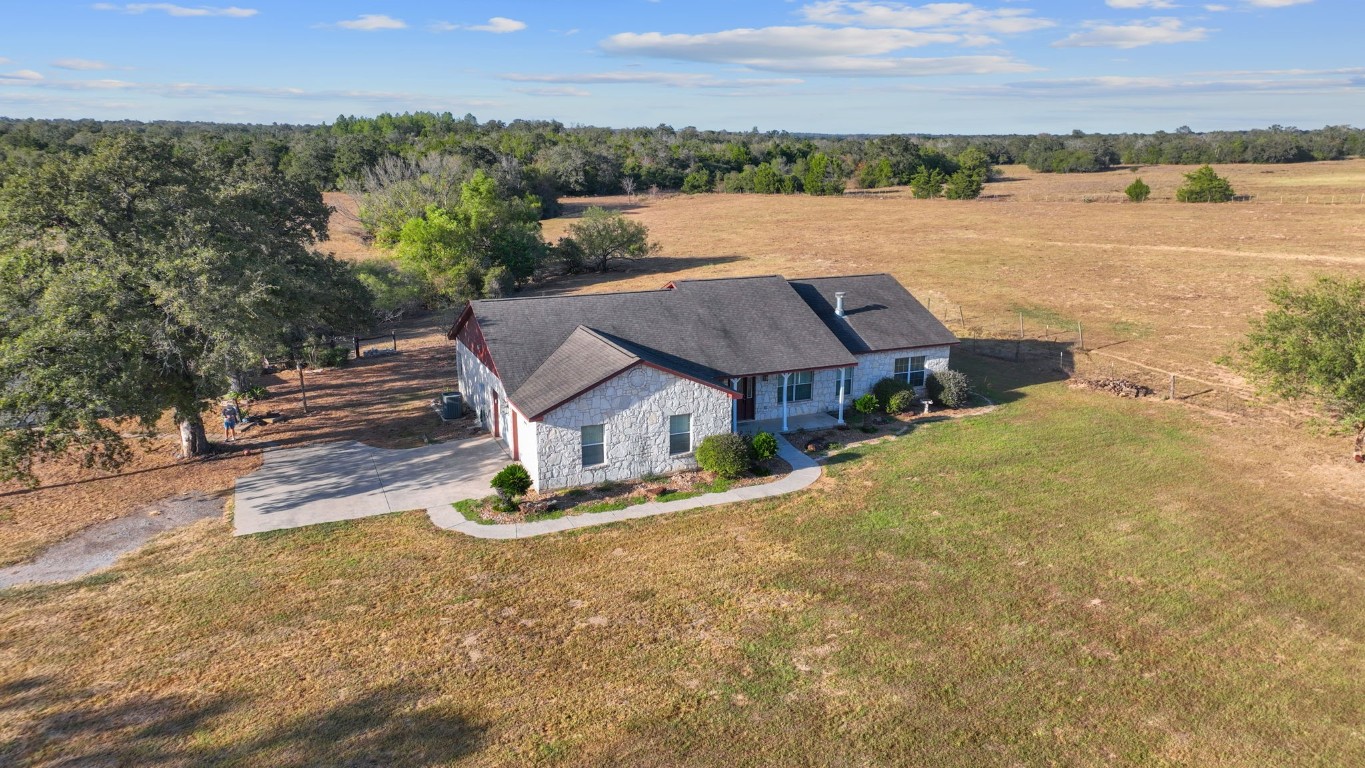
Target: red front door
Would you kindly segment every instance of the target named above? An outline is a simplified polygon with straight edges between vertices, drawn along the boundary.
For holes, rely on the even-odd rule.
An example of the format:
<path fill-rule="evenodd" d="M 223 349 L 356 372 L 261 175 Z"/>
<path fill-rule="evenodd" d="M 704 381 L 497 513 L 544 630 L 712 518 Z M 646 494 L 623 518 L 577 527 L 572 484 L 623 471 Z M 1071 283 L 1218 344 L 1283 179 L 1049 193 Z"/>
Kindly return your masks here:
<path fill-rule="evenodd" d="M 749 421 L 755 419 L 755 377 L 744 377 L 739 380 L 738 390 L 742 396 L 737 405 L 737 420 L 742 421 Z"/>

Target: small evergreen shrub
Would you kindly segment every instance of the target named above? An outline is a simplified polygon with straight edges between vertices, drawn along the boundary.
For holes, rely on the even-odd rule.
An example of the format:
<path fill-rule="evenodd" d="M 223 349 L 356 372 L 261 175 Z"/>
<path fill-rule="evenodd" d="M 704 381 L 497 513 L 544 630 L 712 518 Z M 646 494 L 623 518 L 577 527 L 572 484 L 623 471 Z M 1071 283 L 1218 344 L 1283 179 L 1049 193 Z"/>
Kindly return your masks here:
<path fill-rule="evenodd" d="M 889 400 L 886 409 L 888 414 L 899 414 L 913 412 L 916 406 L 914 391 L 906 390 L 901 390 L 892 395 Z"/>
<path fill-rule="evenodd" d="M 525 494 L 531 487 L 532 481 L 526 469 L 520 463 L 514 463 L 506 466 L 495 475 L 490 484 L 499 494 L 501 508 L 505 511 L 512 511 L 516 509 L 515 498 Z"/>
<path fill-rule="evenodd" d="M 1143 181 L 1141 177 L 1139 177 L 1125 188 L 1125 193 L 1131 201 L 1139 203 L 1145 201 L 1149 196 L 1152 188 Z"/>
<path fill-rule="evenodd" d="M 969 399 L 969 380 L 962 372 L 954 370 L 943 370 L 930 373 L 926 381 L 926 387 L 929 397 L 947 407 L 955 409 L 965 406 Z"/>
<path fill-rule="evenodd" d="M 878 407 L 878 398 L 872 393 L 868 393 L 856 399 L 853 403 L 855 410 L 864 416 L 866 416 L 876 411 Z"/>
<path fill-rule="evenodd" d="M 872 393 L 875 397 L 879 405 L 883 407 L 888 407 L 891 399 L 896 393 L 912 389 L 907 383 L 888 377 L 880 380 L 873 386 Z"/>
<path fill-rule="evenodd" d="M 776 437 L 770 433 L 764 432 L 760 432 L 753 437 L 751 444 L 754 457 L 759 461 L 771 459 L 777 455 L 779 447 Z"/>
<path fill-rule="evenodd" d="M 732 479 L 741 475 L 750 467 L 752 455 L 750 443 L 744 436 L 736 434 L 720 434 L 705 437 L 696 451 L 696 459 L 701 468 L 716 475 L 721 478 Z"/>

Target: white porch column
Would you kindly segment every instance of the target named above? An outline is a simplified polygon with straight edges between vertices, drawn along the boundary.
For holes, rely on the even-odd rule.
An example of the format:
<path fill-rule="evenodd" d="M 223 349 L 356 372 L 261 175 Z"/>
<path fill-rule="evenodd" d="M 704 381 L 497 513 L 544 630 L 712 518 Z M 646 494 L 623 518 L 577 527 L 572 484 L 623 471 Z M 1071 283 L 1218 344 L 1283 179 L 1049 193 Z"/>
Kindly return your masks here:
<path fill-rule="evenodd" d="M 845 369 L 839 369 L 837 373 L 839 377 L 838 392 L 838 414 L 837 423 L 841 425 L 845 424 L 844 415 L 845 381 Z"/>
<path fill-rule="evenodd" d="M 732 398 L 732 432 L 737 433 L 738 431 L 738 425 L 737 410 L 738 400 Z M 731 378 L 730 381 L 732 389 L 738 389 L 738 378 Z"/>
<path fill-rule="evenodd" d="M 790 373 L 782 373 L 782 387 L 781 391 L 782 405 L 782 432 L 785 433 L 788 431 L 788 382 Z"/>

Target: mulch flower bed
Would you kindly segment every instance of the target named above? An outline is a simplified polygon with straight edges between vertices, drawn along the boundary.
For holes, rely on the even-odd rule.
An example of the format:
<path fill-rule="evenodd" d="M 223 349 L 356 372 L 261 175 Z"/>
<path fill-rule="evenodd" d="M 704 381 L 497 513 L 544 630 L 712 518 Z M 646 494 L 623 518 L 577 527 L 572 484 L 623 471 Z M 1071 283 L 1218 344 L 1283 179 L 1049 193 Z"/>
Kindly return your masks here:
<path fill-rule="evenodd" d="M 849 423 L 842 427 L 797 432 L 786 436 L 796 447 L 810 455 L 815 456 L 904 434 L 918 424 L 974 416 L 994 410 L 995 405 L 985 402 L 981 405 L 967 408 L 951 409 L 935 404 L 926 415 L 920 407 L 915 412 L 893 415 L 877 412 L 864 417 L 856 413 L 845 416 Z"/>
<path fill-rule="evenodd" d="M 621 509 L 650 501 L 671 501 L 747 486 L 771 482 L 789 473 L 792 469 L 785 460 L 775 457 L 758 464 L 755 469 L 740 478 L 725 480 L 705 471 L 689 471 L 666 476 L 631 481 L 609 482 L 598 485 L 558 490 L 543 493 L 531 492 L 520 499 L 517 512 L 503 512 L 495 507 L 496 496 L 455 505 L 466 518 L 482 524 L 515 524 L 579 514 L 587 514 Z"/>

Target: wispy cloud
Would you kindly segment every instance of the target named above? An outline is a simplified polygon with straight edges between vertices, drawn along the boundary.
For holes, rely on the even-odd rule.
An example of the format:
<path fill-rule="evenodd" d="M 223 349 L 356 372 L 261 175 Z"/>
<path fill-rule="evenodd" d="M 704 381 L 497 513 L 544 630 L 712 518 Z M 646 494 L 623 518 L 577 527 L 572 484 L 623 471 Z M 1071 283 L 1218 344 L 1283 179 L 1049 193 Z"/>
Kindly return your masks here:
<path fill-rule="evenodd" d="M 845 0 L 826 0 L 801 7 L 801 14 L 806 20 L 823 24 L 889 28 L 940 30 L 979 34 L 984 33 L 1007 35 L 1019 34 L 1055 26 L 1054 21 L 1033 16 L 1031 8 L 983 9 L 971 3 L 934 3 L 918 6 L 895 2 L 868 2 Z"/>
<path fill-rule="evenodd" d="M 1322 70 L 1255 70 L 1197 73 L 1180 76 L 1103 76 L 1025 80 L 996 85 L 938 86 L 903 85 L 899 90 L 948 94 L 953 96 L 990 98 L 1011 97 L 1035 98 L 1065 96 L 1090 100 L 1131 98 L 1136 96 L 1191 95 L 1223 93 L 1237 94 L 1255 92 L 1274 94 L 1337 93 L 1365 91 L 1365 67 Z"/>
<path fill-rule="evenodd" d="M 62 58 L 51 62 L 51 66 L 61 69 L 79 71 L 98 71 L 114 69 L 112 65 L 102 61 L 79 58 Z"/>
<path fill-rule="evenodd" d="M 4 57 L 0 56 L 0 65 L 5 65 L 13 63 L 11 59 Z"/>
<path fill-rule="evenodd" d="M 919 76 L 937 74 L 976 74 L 1031 71 L 1036 68 L 1005 56 L 959 56 L 912 58 L 884 56 L 904 49 L 934 44 L 975 42 L 959 34 L 897 28 L 825 27 L 810 25 L 750 29 L 746 28 L 699 34 L 623 33 L 604 39 L 600 47 L 610 53 L 699 62 L 738 65 L 757 70 L 831 76 Z"/>
<path fill-rule="evenodd" d="M 515 92 L 529 95 L 551 97 L 587 97 L 591 96 L 591 92 L 584 89 L 572 86 L 549 86 L 551 87 L 529 88 L 513 88 Z"/>
<path fill-rule="evenodd" d="M 109 3 L 97 3 L 91 6 L 94 10 L 119 12 L 129 14 L 142 14 L 150 12 L 161 12 L 174 17 L 222 17 L 245 18 L 257 15 L 260 12 L 256 9 L 231 6 L 227 7 L 201 6 L 183 6 L 170 3 L 132 3 L 120 5 Z"/>
<path fill-rule="evenodd" d="M 402 20 L 381 14 L 364 14 L 354 19 L 338 21 L 335 26 L 342 29 L 357 31 L 380 31 L 405 29 L 408 25 Z"/>
<path fill-rule="evenodd" d="M 1141 9 L 1145 8 L 1158 9 L 1166 9 L 1178 7 L 1175 3 L 1170 0 L 1106 0 L 1106 4 L 1112 8 L 1121 9 Z"/>
<path fill-rule="evenodd" d="M 720 78 L 705 74 L 641 71 L 607 71 L 609 72 L 536 74 L 510 73 L 499 75 L 501 79 L 516 82 L 577 84 L 639 84 L 660 85 L 683 88 L 761 88 L 802 84 L 804 81 L 798 78 Z"/>
<path fill-rule="evenodd" d="M 1251 6 L 1266 8 L 1276 8 L 1287 7 L 1306 4 L 1313 2 L 1315 0 L 1248 0 Z"/>
<path fill-rule="evenodd" d="M 443 21 L 433 23 L 428 27 L 433 31 L 444 32 L 461 30 L 502 34 L 520 31 L 527 28 L 527 24 L 521 21 L 504 17 L 492 17 L 486 23 L 473 25 L 459 24 Z"/>
<path fill-rule="evenodd" d="M 25 69 L 15 71 L 6 73 L 0 73 L 0 85 L 29 85 L 44 80 L 43 76 L 36 71 Z"/>
<path fill-rule="evenodd" d="M 1101 22 L 1086 22 L 1083 30 L 1054 43 L 1053 47 L 1108 47 L 1128 49 L 1157 44 L 1169 44 L 1201 41 L 1207 38 L 1209 30 L 1201 27 L 1186 28 L 1181 20 L 1173 18 L 1156 18 L 1123 24 L 1108 24 Z"/>

